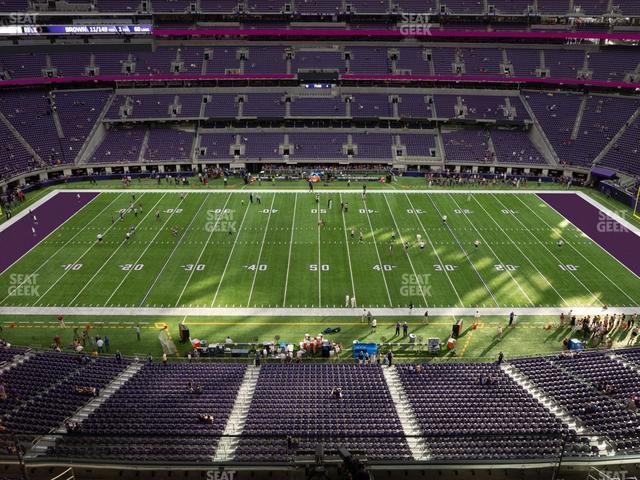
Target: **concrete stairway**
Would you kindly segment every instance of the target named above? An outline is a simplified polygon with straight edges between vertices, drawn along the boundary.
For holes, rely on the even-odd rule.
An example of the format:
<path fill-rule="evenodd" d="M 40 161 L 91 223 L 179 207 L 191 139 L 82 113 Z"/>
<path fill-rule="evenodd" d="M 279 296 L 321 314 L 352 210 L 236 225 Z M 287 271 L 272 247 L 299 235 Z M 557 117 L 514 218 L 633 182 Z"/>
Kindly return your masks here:
<path fill-rule="evenodd" d="M 390 392 L 408 444 L 413 456 L 416 461 L 422 462 L 430 460 L 430 454 L 423 438 L 421 438 L 422 432 L 415 419 L 415 414 L 401 382 L 395 366 L 383 368 L 383 373 Z"/>
<path fill-rule="evenodd" d="M 598 448 L 598 451 L 601 456 L 607 456 L 613 454 L 613 448 L 608 439 L 602 436 L 594 435 L 582 424 L 581 420 L 574 417 L 555 400 L 540 389 L 526 376 L 519 371 L 516 367 L 507 363 L 503 363 L 500 368 L 513 380 L 530 394 L 544 406 L 570 429 L 574 431 L 579 435 L 591 435 L 591 440 L 590 445 Z"/>
<path fill-rule="evenodd" d="M 98 396 L 94 398 L 82 407 L 71 417 L 65 420 L 65 424 L 68 421 L 80 424 L 86 419 L 95 411 L 109 398 L 114 394 L 131 378 L 142 368 L 143 363 L 139 362 L 134 362 L 116 377 L 104 388 L 100 392 Z M 42 455 L 46 454 L 48 448 L 55 446 L 58 435 L 66 433 L 66 429 L 64 423 L 58 426 L 56 430 L 50 434 L 43 436 L 35 442 L 31 449 L 24 456 L 25 459 L 32 459 Z"/>
<path fill-rule="evenodd" d="M 246 420 L 256 387 L 260 370 L 260 366 L 248 366 L 226 426 L 213 458 L 214 463 L 231 461 L 234 458 L 240 435 L 242 434 Z"/>

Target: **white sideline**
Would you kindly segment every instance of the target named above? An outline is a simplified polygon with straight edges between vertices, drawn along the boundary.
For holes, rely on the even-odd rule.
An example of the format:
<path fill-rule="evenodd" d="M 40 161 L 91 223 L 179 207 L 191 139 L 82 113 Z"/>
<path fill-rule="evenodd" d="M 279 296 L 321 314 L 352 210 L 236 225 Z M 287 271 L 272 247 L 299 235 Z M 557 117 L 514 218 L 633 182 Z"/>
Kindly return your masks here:
<path fill-rule="evenodd" d="M 530 307 L 520 308 L 514 307 L 452 308 L 414 308 L 412 312 L 407 308 L 379 308 L 362 306 L 358 308 L 210 308 L 203 307 L 183 308 L 149 308 L 127 307 L 0 307 L 0 315 L 42 315 L 53 316 L 57 315 L 110 316 L 146 316 L 169 317 L 177 316 L 228 317 L 266 316 L 283 317 L 354 317 L 361 318 L 363 307 L 369 310 L 377 317 L 413 316 L 418 321 L 424 321 L 423 313 L 428 310 L 430 317 L 439 316 L 473 316 L 478 311 L 485 316 L 508 316 L 513 311 L 519 316 L 559 316 L 561 312 L 568 315 L 569 311 L 578 316 L 624 313 L 628 315 L 640 312 L 640 307 L 621 307 L 609 306 L 606 310 L 601 307 Z"/>
<path fill-rule="evenodd" d="M 25 209 L 14 215 L 8 220 L 0 225 L 0 232 L 4 231 L 25 216 L 29 215 L 30 211 L 37 208 L 45 203 L 55 196 L 55 195 L 61 191 L 57 189 L 50 192 L 40 199 L 33 203 L 30 207 Z"/>
<path fill-rule="evenodd" d="M 93 189 L 56 189 L 55 192 L 92 193 L 110 193 L 117 192 L 142 193 L 146 192 L 155 193 L 199 193 L 203 194 L 210 193 L 242 193 L 248 195 L 252 193 L 307 193 L 313 195 L 317 193 L 323 194 L 328 193 L 359 194 L 362 190 L 354 189 L 334 189 L 330 188 L 324 189 L 317 188 L 312 191 L 303 188 L 297 189 L 272 188 L 240 189 L 209 188 L 193 190 L 189 189 L 135 188 L 108 188 L 104 189 L 97 188 Z M 584 194 L 577 190 L 548 190 L 526 189 L 455 189 L 437 189 L 424 188 L 398 189 L 375 189 L 367 190 L 367 194 L 450 194 L 521 194 L 525 195 L 534 194 Z M 600 205 L 594 199 L 595 204 Z"/>

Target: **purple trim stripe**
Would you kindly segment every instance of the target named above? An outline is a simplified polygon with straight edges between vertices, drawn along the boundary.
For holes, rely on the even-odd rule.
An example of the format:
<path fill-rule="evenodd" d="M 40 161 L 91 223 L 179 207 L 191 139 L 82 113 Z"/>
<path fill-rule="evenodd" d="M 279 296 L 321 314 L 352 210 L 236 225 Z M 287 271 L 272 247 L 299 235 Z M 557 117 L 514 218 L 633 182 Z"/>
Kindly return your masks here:
<path fill-rule="evenodd" d="M 38 225 L 34 225 L 32 215 L 28 214 L 18 220 L 0 233 L 0 243 L 3 252 L 0 258 L 0 273 L 3 272 L 54 231 L 61 225 L 95 198 L 100 193 L 88 193 L 60 192 L 32 211 L 37 217 Z M 36 236 L 32 232 L 32 226 L 36 231 Z"/>
<path fill-rule="evenodd" d="M 640 237 L 600 210 L 576 194 L 545 193 L 538 195 L 539 197 L 602 247 L 614 257 L 640 277 Z"/>
<path fill-rule="evenodd" d="M 405 37 L 409 36 L 436 37 L 500 38 L 561 39 L 602 39 L 625 40 L 640 40 L 640 33 L 632 32 L 607 33 L 585 32 L 515 31 L 475 31 L 453 30 L 435 30 L 417 29 L 411 36 L 399 29 L 361 29 L 357 30 L 337 29 L 318 29 L 314 28 L 304 29 L 246 29 L 241 28 L 235 29 L 226 29 L 157 29 L 153 32 L 154 36 L 164 37 L 181 36 L 309 36 L 336 37 Z"/>

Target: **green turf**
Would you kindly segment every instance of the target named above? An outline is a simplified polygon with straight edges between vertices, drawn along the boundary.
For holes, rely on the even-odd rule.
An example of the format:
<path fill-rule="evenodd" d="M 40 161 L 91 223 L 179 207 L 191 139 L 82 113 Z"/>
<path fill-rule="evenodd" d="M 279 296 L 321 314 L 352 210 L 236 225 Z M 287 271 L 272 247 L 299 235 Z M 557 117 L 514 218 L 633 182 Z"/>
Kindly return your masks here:
<path fill-rule="evenodd" d="M 637 306 L 640 299 L 640 280 L 533 194 L 439 194 L 370 193 L 364 198 L 358 193 L 320 193 L 318 205 L 314 193 L 262 192 L 262 205 L 250 204 L 248 193 L 186 193 L 184 199 L 177 193 L 149 191 L 137 194 L 135 204 L 143 207 L 137 217 L 129 210 L 120 221 L 118 211 L 132 206 L 132 193 L 104 192 L 0 277 L 0 292 L 10 292 L 28 274 L 37 273 L 35 289 L 24 295 L 3 295 L 0 306 L 255 307 L 344 307 L 345 295 L 356 296 L 358 307 L 447 307 L 618 306 Z M 125 242 L 125 233 L 134 223 L 138 230 L 132 240 Z M 417 234 L 425 240 L 424 251 L 417 246 Z M 341 213 L 340 202 L 348 202 L 349 212 Z M 96 244 L 97 233 L 105 234 L 103 244 Z M 402 241 L 410 242 L 408 254 L 403 251 Z M 561 249 L 556 243 L 561 237 L 566 243 Z M 445 226 L 440 219 L 442 215 L 449 217 Z M 319 219 L 326 222 L 324 229 L 318 226 Z"/>

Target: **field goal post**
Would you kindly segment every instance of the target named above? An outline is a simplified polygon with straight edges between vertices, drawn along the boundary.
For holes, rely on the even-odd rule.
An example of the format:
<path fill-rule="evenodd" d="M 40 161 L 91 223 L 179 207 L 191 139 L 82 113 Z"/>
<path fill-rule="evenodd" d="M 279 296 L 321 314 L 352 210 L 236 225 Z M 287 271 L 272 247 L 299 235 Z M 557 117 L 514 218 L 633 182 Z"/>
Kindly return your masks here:
<path fill-rule="evenodd" d="M 634 206 L 633 213 L 634 217 L 640 219 L 640 187 L 639 185 Z"/>

